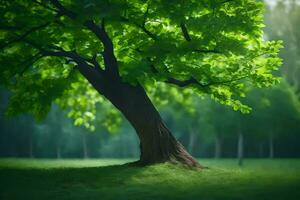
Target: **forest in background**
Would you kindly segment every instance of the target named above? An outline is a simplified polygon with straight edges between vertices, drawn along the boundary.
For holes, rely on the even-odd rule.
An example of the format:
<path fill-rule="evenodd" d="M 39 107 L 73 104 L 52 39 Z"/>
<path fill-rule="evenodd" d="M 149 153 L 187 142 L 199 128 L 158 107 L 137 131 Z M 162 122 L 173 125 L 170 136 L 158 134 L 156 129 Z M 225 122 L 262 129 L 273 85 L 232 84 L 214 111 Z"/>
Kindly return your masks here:
<path fill-rule="evenodd" d="M 253 109 L 251 114 L 244 114 L 213 102 L 207 98 L 203 99 L 196 97 L 191 100 L 190 110 L 185 109 L 178 103 L 170 97 L 164 105 L 158 107 L 168 126 L 187 149 L 196 157 L 278 157 L 300 157 L 300 108 L 299 97 L 300 87 L 299 83 L 300 67 L 300 33 L 299 29 L 300 7 L 295 0 L 286 5 L 286 1 L 280 1 L 276 6 L 268 7 L 265 18 L 266 30 L 265 39 L 270 40 L 283 40 L 285 48 L 281 52 L 284 63 L 279 73 L 283 77 L 281 83 L 272 89 L 263 89 L 250 91 L 249 95 L 243 101 L 250 105 Z M 63 111 L 58 106 L 53 105 L 49 114 L 46 119 L 37 124 L 31 115 L 24 115 L 10 119 L 6 118 L 4 109 L 10 94 L 3 88 L 0 88 L 0 107 L 1 111 L 0 122 L 0 157 L 41 157 L 45 158 L 92 157 L 139 157 L 139 146 L 137 137 L 130 125 L 123 119 L 119 129 L 110 131 L 99 125 L 93 133 L 82 127 L 74 126 L 72 120 L 67 117 L 67 111 Z M 102 110 L 98 110 L 99 116 Z"/>

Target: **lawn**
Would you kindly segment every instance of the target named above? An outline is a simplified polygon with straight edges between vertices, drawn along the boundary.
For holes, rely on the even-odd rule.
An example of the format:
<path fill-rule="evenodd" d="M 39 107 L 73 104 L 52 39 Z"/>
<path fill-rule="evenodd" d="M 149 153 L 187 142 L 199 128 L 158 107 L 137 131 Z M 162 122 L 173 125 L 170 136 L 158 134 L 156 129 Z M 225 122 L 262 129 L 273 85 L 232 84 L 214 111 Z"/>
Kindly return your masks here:
<path fill-rule="evenodd" d="M 276 159 L 278 160 L 263 160 L 253 159 L 245 160 L 243 168 L 238 167 L 235 160 L 225 159 L 218 160 L 210 159 L 201 159 L 201 163 L 210 168 L 201 171 L 197 170 L 190 170 L 180 167 L 167 164 L 162 164 L 145 167 L 134 167 L 126 165 L 121 165 L 131 160 L 118 159 L 76 160 L 43 160 L 9 159 L 0 159 L 0 200 L 15 200 L 13 199 L 31 200 L 37 199 L 42 200 L 61 200 L 59 199 L 86 200 L 96 199 L 100 200 L 111 199 L 119 200 L 128 199 L 132 200 L 139 199 L 159 200 L 178 199 L 214 200 L 218 199 L 223 200 L 233 200 L 237 199 L 246 200 L 300 200 L 300 160 Z"/>

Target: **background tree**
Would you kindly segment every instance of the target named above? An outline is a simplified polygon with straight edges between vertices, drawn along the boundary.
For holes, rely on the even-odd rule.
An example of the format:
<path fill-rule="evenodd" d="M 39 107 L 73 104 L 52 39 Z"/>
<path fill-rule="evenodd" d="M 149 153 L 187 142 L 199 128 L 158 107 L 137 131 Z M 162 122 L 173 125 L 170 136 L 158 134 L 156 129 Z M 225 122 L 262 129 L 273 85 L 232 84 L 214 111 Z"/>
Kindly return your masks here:
<path fill-rule="evenodd" d="M 249 126 L 252 134 L 259 134 L 266 138 L 268 142 L 268 146 L 269 158 L 273 158 L 275 150 L 274 140 L 279 137 L 285 137 L 293 133 L 294 131 L 299 129 L 298 125 L 300 117 L 300 106 L 298 98 L 293 89 L 286 81 L 281 81 L 283 82 L 271 90 L 254 91 L 252 96 L 258 98 L 249 98 L 249 104 L 252 105 L 255 110 L 252 115 L 247 117 L 250 124 Z"/>
<path fill-rule="evenodd" d="M 205 0 L 186 3 L 179 1 L 172 2 L 164 1 L 130 1 L 125 2 L 115 1 L 66 1 L 51 0 L 47 1 L 38 1 L 4 2 L 1 6 L 1 27 L 5 30 L 1 36 L 1 83 L 15 93 L 10 100 L 9 113 L 14 114 L 30 111 L 40 118 L 46 115 L 52 102 L 57 99 L 64 102 L 64 92 L 77 89 L 71 87 L 74 82 L 82 84 L 86 91 L 95 89 L 116 107 L 134 127 L 139 137 L 141 150 L 140 163 L 144 164 L 167 161 L 178 162 L 191 166 L 198 165 L 171 133 L 162 120 L 158 112 L 147 95 L 144 86 L 162 82 L 190 89 L 199 94 L 209 94 L 212 98 L 237 110 L 248 112 L 249 108 L 241 103 L 238 99 L 249 85 L 260 86 L 270 86 L 279 80 L 271 74 L 282 63 L 277 56 L 278 50 L 281 46 L 279 42 L 266 42 L 262 39 L 263 5 L 253 0 L 226 1 L 222 0 Z M 94 99 L 88 99 L 95 103 Z"/>
<path fill-rule="evenodd" d="M 298 2 L 294 0 L 285 1 L 281 0 L 278 0 L 275 6 L 268 8 L 265 17 L 265 22 L 270 25 L 265 28 L 266 34 L 266 38 L 271 40 L 279 38 L 284 41 L 285 47 L 280 54 L 282 58 L 284 58 L 283 66 L 280 70 L 282 74 L 286 79 L 294 88 L 299 97 L 300 91 L 300 84 L 299 80 L 300 72 L 300 32 L 298 28 L 300 24 L 299 17 L 300 19 L 300 6 Z"/>

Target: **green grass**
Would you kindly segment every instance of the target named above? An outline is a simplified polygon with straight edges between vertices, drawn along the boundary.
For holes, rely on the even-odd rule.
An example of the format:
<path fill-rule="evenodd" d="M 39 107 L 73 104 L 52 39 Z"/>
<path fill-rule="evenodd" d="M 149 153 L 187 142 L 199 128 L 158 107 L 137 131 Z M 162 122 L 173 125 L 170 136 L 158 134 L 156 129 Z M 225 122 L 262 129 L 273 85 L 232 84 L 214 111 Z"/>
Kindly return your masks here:
<path fill-rule="evenodd" d="M 145 167 L 130 167 L 126 165 L 120 165 L 131 160 L 110 159 L 88 160 L 37 160 L 15 159 L 0 159 L 0 200 L 28 199 L 51 200 L 69 199 L 76 200 L 92 200 L 96 199 L 100 200 L 111 199 L 119 200 L 128 199 L 132 200 L 139 199 L 159 200 L 178 199 L 213 200 L 217 199 L 224 200 L 249 200 L 275 200 L 279 199 L 286 200 L 300 200 L 300 160 L 245 160 L 244 167 L 240 168 L 236 165 L 237 161 L 228 159 L 221 160 L 205 159 L 201 159 L 201 163 L 211 168 L 201 171 L 184 169 L 184 168 L 167 164 L 163 164 Z"/>

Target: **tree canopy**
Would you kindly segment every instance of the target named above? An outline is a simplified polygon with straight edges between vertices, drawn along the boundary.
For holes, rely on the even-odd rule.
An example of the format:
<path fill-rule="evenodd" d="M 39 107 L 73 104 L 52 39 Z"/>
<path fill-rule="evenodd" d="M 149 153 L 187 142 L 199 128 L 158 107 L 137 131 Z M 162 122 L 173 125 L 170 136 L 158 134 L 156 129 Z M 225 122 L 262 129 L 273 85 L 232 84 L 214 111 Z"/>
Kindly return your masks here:
<path fill-rule="evenodd" d="M 29 112 L 41 118 L 47 113 L 52 102 L 56 101 L 62 106 L 71 108 L 70 116 L 76 119 L 78 125 L 84 124 L 89 128 L 94 129 L 88 122 L 95 119 L 96 105 L 107 107 L 104 99 L 96 93 L 90 85 L 77 71 L 78 67 L 82 64 L 100 72 L 118 73 L 123 81 L 128 82 L 133 85 L 138 83 L 148 88 L 154 88 L 161 86 L 160 82 L 174 85 L 200 95 L 208 94 L 213 99 L 243 112 L 249 112 L 250 108 L 240 102 L 240 97 L 244 97 L 249 86 L 261 87 L 270 86 L 280 80 L 272 74 L 281 64 L 281 59 L 277 56 L 281 45 L 281 41 L 263 41 L 263 4 L 253 0 L 197 0 L 185 1 L 179 0 L 173 1 L 151 0 L 146 1 L 104 0 L 100 1 L 94 0 L 47 0 L 43 1 L 35 0 L 19 0 L 17 1 L 3 1 L 1 5 L 0 62 L 0 83 L 9 88 L 13 93 L 8 110 L 11 115 L 25 112 Z M 106 63 L 118 63 L 110 66 Z"/>

